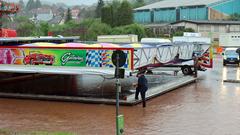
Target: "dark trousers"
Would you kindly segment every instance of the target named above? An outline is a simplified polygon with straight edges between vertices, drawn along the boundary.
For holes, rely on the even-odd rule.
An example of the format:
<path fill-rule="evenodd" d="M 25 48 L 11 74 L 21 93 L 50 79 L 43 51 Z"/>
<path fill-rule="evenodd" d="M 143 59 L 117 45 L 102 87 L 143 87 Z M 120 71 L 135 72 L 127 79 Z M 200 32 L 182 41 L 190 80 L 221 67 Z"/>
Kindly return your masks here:
<path fill-rule="evenodd" d="M 140 92 L 141 96 L 142 102 L 143 107 L 146 107 L 146 98 L 145 100 L 146 91 L 144 90 L 142 90 L 138 88 L 137 87 L 135 95 L 135 99 L 138 100 L 138 96 Z"/>

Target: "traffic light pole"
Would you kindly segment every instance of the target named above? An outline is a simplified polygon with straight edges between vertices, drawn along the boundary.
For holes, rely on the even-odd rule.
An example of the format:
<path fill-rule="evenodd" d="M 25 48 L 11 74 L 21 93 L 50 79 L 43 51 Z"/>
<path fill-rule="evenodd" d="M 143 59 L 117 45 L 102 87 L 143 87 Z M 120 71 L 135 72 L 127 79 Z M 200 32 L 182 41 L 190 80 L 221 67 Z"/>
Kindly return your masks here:
<path fill-rule="evenodd" d="M 119 124 L 118 120 L 119 112 L 119 95 L 120 89 L 121 85 L 120 87 L 119 72 L 119 60 L 120 58 L 118 53 L 117 55 L 117 59 L 116 74 L 116 135 L 119 135 L 119 126 L 118 128 Z"/>
<path fill-rule="evenodd" d="M 121 73 L 120 71 L 120 67 L 124 66 L 124 65 L 126 62 L 126 55 L 123 51 L 117 50 L 113 52 L 112 57 L 112 61 L 116 68 L 115 70 L 116 86 L 116 135 L 122 135 L 124 131 L 124 117 L 123 115 L 119 115 L 119 96 L 121 91 L 121 87 L 120 78 L 124 78 L 124 71 L 121 70 Z"/>

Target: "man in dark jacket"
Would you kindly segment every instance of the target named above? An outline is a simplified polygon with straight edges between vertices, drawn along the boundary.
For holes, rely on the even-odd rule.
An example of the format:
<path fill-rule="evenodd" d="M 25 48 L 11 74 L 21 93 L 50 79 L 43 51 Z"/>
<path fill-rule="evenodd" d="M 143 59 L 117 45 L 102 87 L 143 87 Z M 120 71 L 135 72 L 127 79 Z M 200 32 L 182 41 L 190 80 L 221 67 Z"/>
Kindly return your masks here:
<path fill-rule="evenodd" d="M 138 83 L 136 88 L 135 99 L 138 100 L 138 97 L 139 93 L 141 94 L 142 102 L 143 103 L 143 107 L 146 107 L 146 100 L 145 98 L 146 92 L 148 89 L 148 82 L 145 76 L 144 77 L 145 71 L 139 71 L 141 72 L 137 75 L 138 79 Z"/>

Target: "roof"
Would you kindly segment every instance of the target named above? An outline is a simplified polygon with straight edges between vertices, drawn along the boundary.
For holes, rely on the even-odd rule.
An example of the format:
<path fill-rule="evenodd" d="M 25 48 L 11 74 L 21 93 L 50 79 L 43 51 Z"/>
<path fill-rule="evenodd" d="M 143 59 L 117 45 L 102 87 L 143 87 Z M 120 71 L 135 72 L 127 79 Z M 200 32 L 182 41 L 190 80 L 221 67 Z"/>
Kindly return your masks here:
<path fill-rule="evenodd" d="M 48 23 L 53 24 L 60 24 L 61 22 L 64 18 L 65 17 L 59 16 L 55 16 L 50 20 L 49 19 Z"/>
<path fill-rule="evenodd" d="M 44 42 L 55 42 L 59 43 L 58 42 L 62 43 L 63 41 L 63 43 L 68 42 L 72 42 L 79 39 L 79 37 L 43 37 L 37 38 L 39 37 L 18 37 L 14 38 L 0 38 L 0 45 L 14 45 L 18 44 L 17 45 L 25 43 L 29 43 Z"/>
<path fill-rule="evenodd" d="M 205 6 L 215 3 L 224 1 L 226 0 L 181 0 L 181 2 L 178 0 L 163 0 L 159 2 L 158 2 L 148 5 L 138 8 L 134 9 L 135 10 L 147 10 L 151 9 L 168 8 L 174 8 L 178 7 L 191 6 L 196 6 L 205 5 Z"/>
<path fill-rule="evenodd" d="M 222 25 L 220 24 L 225 25 L 229 24 L 232 25 L 240 25 L 240 21 L 231 21 L 217 20 L 204 20 L 200 21 L 190 20 L 180 20 L 182 21 L 178 21 L 170 24 L 173 24 L 171 25 L 183 22 L 187 22 L 197 24 L 217 24 Z"/>

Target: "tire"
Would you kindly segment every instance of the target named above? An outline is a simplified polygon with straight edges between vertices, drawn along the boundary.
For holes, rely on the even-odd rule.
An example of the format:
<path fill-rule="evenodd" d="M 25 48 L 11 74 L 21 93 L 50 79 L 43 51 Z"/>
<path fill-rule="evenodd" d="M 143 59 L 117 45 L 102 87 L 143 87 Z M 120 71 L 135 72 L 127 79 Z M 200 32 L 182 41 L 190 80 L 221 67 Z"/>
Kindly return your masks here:
<path fill-rule="evenodd" d="M 191 75 L 193 72 L 190 66 L 185 65 L 185 67 L 184 65 L 181 69 L 183 74 L 186 75 Z"/>
<path fill-rule="evenodd" d="M 224 61 L 223 66 L 226 66 L 226 63 Z"/>

